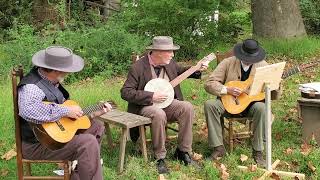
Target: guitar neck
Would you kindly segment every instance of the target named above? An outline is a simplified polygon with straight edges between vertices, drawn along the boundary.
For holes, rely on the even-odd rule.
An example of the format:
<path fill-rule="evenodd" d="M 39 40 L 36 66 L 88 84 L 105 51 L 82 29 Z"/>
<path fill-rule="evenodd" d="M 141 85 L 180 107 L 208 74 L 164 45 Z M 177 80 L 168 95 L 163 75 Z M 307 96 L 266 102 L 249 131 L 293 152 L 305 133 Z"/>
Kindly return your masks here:
<path fill-rule="evenodd" d="M 172 86 L 173 87 L 177 86 L 179 84 L 184 80 L 186 79 L 195 72 L 199 69 L 199 66 L 193 66 L 187 70 L 183 73 L 181 74 L 177 77 L 171 81 L 170 82 L 170 83 Z"/>
<path fill-rule="evenodd" d="M 103 104 L 96 104 L 94 105 L 93 105 L 83 108 L 83 111 L 84 115 L 88 115 L 99 110 L 103 109 Z"/>
<path fill-rule="evenodd" d="M 295 66 L 297 67 L 292 68 L 287 71 L 283 73 L 282 78 L 283 79 L 287 78 L 288 77 L 301 71 L 299 67 L 300 66 Z"/>
<path fill-rule="evenodd" d="M 88 115 L 92 113 L 103 109 L 104 108 L 104 104 L 103 103 L 100 103 L 96 104 L 83 108 L 84 115 Z M 107 101 L 107 103 L 109 103 L 111 105 L 112 109 L 117 108 L 117 105 L 112 101 Z"/>

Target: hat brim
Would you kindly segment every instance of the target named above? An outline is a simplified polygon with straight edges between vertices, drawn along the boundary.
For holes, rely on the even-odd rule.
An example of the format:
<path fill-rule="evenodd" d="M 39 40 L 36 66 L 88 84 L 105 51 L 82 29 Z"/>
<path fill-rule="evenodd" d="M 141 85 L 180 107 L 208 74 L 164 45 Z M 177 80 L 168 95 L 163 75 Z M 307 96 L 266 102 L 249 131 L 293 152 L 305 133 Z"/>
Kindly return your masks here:
<path fill-rule="evenodd" d="M 179 50 L 180 48 L 180 46 L 178 45 L 174 45 L 171 47 L 157 47 L 150 45 L 152 46 L 148 46 L 147 45 L 146 50 L 161 50 L 165 51 L 174 50 Z"/>
<path fill-rule="evenodd" d="M 242 44 L 244 43 L 239 43 L 235 45 L 233 51 L 234 51 L 234 55 L 240 60 L 244 62 L 251 63 L 256 63 L 261 61 L 265 59 L 266 56 L 265 51 L 263 48 L 259 47 L 258 52 L 257 54 L 253 56 L 249 56 L 243 53 L 241 49 L 242 49 Z"/>
<path fill-rule="evenodd" d="M 41 67 L 45 68 L 59 71 L 64 72 L 68 72 L 72 73 L 74 72 L 78 72 L 82 70 L 84 66 L 84 60 L 79 56 L 74 54 L 72 55 L 73 60 L 73 64 L 72 64 L 68 67 L 55 67 L 49 66 L 44 62 L 45 60 L 45 50 L 40 50 L 42 51 L 39 51 L 33 55 L 32 60 L 33 65 L 38 66 L 36 67 Z"/>

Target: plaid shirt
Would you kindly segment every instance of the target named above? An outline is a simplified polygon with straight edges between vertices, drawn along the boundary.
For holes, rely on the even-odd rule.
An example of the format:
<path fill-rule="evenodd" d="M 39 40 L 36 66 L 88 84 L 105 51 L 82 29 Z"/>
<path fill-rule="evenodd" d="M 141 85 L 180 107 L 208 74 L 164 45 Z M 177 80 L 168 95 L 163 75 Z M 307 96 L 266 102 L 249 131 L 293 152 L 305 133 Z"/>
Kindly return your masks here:
<path fill-rule="evenodd" d="M 28 84 L 23 86 L 18 90 L 19 95 L 18 97 L 19 115 L 24 119 L 27 121 L 34 123 L 39 124 L 46 122 L 54 122 L 67 115 L 69 112 L 68 108 L 59 105 L 55 103 L 46 104 L 42 102 L 45 97 L 45 93 L 37 86 L 33 84 Z M 39 75 L 44 79 L 55 85 L 58 89 L 59 84 L 48 80 L 40 71 L 38 71 Z"/>

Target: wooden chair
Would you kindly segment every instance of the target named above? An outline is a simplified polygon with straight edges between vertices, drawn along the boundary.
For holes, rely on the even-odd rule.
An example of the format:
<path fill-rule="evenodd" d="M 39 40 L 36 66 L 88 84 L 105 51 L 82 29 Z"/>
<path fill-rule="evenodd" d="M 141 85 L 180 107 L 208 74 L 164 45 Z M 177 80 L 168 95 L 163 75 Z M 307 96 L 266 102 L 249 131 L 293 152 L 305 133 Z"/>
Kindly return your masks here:
<path fill-rule="evenodd" d="M 20 180 L 43 179 L 59 179 L 68 180 L 70 179 L 70 175 L 71 169 L 70 162 L 66 160 L 32 160 L 24 159 L 22 156 L 22 145 L 20 123 L 20 117 L 18 111 L 18 90 L 17 86 L 18 82 L 22 79 L 23 75 L 23 70 L 21 64 L 18 69 L 13 68 L 12 75 L 12 82 L 13 102 L 14 108 L 15 130 L 16 145 L 17 157 L 16 155 L 17 163 L 17 167 L 18 179 Z M 64 170 L 64 176 L 32 176 L 31 171 L 31 164 L 33 163 L 53 163 L 57 164 L 58 163 L 63 164 Z M 26 173 L 24 173 L 24 164 L 26 167 Z"/>
<path fill-rule="evenodd" d="M 237 140 L 242 139 L 246 139 L 251 138 L 253 134 L 252 129 L 252 118 L 247 117 L 243 117 L 239 115 L 225 115 L 221 117 L 221 125 L 223 126 L 222 133 L 225 140 L 229 146 L 229 151 L 232 152 L 234 148 L 234 142 Z M 221 53 L 218 51 L 217 50 L 216 56 L 217 60 L 217 64 L 218 64 L 224 59 L 233 56 L 233 50 L 231 50 L 225 53 Z M 249 126 L 247 132 L 246 130 L 244 131 L 239 132 L 235 130 L 234 122 L 238 122 Z M 229 131 L 228 132 L 228 138 L 226 138 L 225 134 L 225 130 Z M 225 123 L 225 120 L 227 120 L 228 124 L 226 127 Z"/>
<path fill-rule="evenodd" d="M 174 132 L 176 133 L 180 132 L 177 129 L 168 125 L 167 125 L 165 129 L 166 133 L 166 141 L 168 141 L 172 139 L 176 139 L 178 137 L 177 135 L 173 135 L 173 136 L 168 135 L 168 129 L 169 129 Z M 132 64 L 139 60 L 141 58 L 145 56 L 148 52 L 147 50 L 146 52 L 140 55 L 136 54 L 138 53 L 132 52 L 131 58 L 132 62 Z M 151 139 L 147 139 L 147 142 L 151 142 L 152 141 Z M 168 123 L 176 123 L 171 121 L 169 122 L 168 120 Z"/>

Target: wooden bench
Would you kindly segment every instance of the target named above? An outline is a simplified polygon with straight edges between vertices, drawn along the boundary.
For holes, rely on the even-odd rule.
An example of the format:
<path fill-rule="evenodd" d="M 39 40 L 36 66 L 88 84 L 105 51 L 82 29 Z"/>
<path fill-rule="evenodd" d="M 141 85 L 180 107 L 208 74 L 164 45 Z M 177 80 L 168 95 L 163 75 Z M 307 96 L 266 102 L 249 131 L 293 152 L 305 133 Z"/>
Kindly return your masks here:
<path fill-rule="evenodd" d="M 111 132 L 110 128 L 110 124 L 117 126 L 121 128 L 122 128 L 122 132 L 120 142 L 120 149 L 118 167 L 119 172 L 120 174 L 123 170 L 124 165 L 125 151 L 128 134 L 129 129 L 135 127 L 139 127 L 141 144 L 141 151 L 143 155 L 145 162 L 149 161 L 148 160 L 147 156 L 146 141 L 146 137 L 145 130 L 144 126 L 149 124 L 151 123 L 151 119 L 149 118 L 134 114 L 118 110 L 113 110 L 99 117 L 96 118 L 104 123 L 106 128 L 106 134 L 109 147 L 113 147 Z"/>

